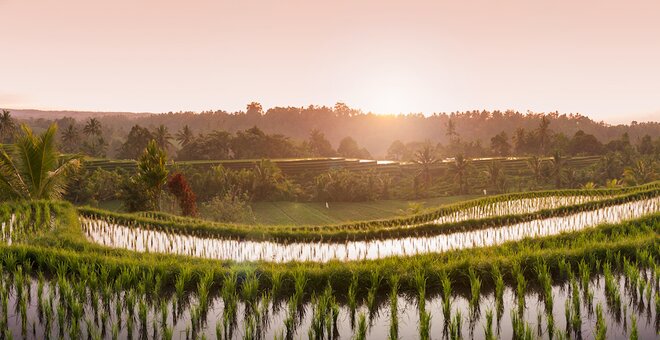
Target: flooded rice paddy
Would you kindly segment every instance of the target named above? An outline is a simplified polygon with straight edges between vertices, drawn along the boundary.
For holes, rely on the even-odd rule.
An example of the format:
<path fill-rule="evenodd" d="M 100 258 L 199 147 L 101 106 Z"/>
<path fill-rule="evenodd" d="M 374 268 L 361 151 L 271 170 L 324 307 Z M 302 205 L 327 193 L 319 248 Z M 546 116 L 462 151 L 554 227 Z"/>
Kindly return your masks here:
<path fill-rule="evenodd" d="M 327 262 L 332 260 L 347 261 L 384 258 L 392 256 L 404 256 L 499 245 L 506 242 L 576 231 L 606 223 L 618 223 L 626 220 L 638 218 L 660 211 L 660 196 L 561 216 L 547 218 L 477 230 L 429 236 L 408 237 L 392 239 L 378 239 L 367 241 L 347 241 L 343 243 L 303 242 L 284 243 L 268 241 L 257 241 L 195 236 L 134 227 L 128 227 L 99 219 L 81 218 L 83 231 L 89 240 L 101 245 L 141 252 L 151 252 L 192 256 L 212 259 L 242 261 L 264 261 L 279 262 L 302 261 Z"/>
<path fill-rule="evenodd" d="M 136 290 L 114 290 L 111 282 L 90 287 L 83 281 L 68 281 L 62 278 L 50 280 L 4 273 L 0 293 L 0 323 L 7 328 L 1 338 L 49 339 L 55 338 L 104 339 L 288 339 L 352 339 L 359 331 L 360 314 L 365 315 L 366 339 L 387 339 L 395 324 L 399 339 L 419 339 L 421 334 L 419 300 L 414 295 L 380 295 L 370 311 L 365 300 L 358 299 L 354 311 L 346 304 L 333 298 L 327 306 L 321 299 L 306 297 L 295 302 L 286 302 L 286 297 L 274 300 L 268 291 L 252 302 L 240 298 L 237 291 L 227 295 L 217 292 L 201 298 L 198 293 L 189 292 L 180 296 L 172 293 L 142 295 Z M 660 328 L 658 278 L 649 270 L 641 270 L 636 283 L 626 274 L 614 273 L 609 283 L 603 275 L 593 275 L 586 281 L 577 279 L 552 286 L 552 302 L 550 307 L 541 292 L 529 287 L 519 296 L 520 288 L 505 286 L 499 307 L 495 292 L 482 290 L 475 308 L 471 305 L 469 294 L 454 291 L 446 301 L 439 295 L 426 298 L 423 310 L 431 316 L 427 331 L 430 339 L 450 339 L 453 332 L 466 339 L 484 339 L 489 329 L 496 338 L 512 339 L 516 321 L 523 325 L 535 338 L 552 339 L 594 339 L 599 317 L 606 322 L 606 338 L 627 339 L 634 330 L 640 339 L 657 339 Z M 613 299 L 613 291 L 619 292 L 620 300 Z M 325 311 L 330 311 L 330 318 L 322 319 Z M 201 308 L 203 300 L 207 307 Z M 392 296 L 397 296 L 394 305 Z"/>

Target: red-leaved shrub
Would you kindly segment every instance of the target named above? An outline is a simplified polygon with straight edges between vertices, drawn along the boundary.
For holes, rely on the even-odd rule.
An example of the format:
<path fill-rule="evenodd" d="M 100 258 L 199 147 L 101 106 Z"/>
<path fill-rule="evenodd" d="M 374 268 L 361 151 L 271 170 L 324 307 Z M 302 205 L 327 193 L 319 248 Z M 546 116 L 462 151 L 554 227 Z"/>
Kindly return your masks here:
<path fill-rule="evenodd" d="M 169 190 L 178 200 L 184 216 L 196 216 L 197 212 L 196 197 L 185 178 L 181 173 L 176 173 L 170 177 L 167 184 Z"/>

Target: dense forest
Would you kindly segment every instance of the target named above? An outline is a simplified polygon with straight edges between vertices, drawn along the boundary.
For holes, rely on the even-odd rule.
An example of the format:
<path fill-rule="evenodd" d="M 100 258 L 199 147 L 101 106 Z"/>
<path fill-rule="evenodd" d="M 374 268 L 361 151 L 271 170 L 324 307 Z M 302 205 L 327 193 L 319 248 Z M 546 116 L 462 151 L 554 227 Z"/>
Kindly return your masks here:
<path fill-rule="evenodd" d="M 51 112 L 28 110 L 11 110 L 12 115 L 19 121 L 27 123 L 36 131 L 43 131 L 53 122 L 58 124 L 60 133 L 65 133 L 69 126 L 82 137 L 83 129 L 92 116 L 102 128 L 99 135 L 105 145 L 103 155 L 112 158 L 135 158 L 136 152 L 122 152 L 122 147 L 131 133 L 137 138 L 147 130 L 153 132 L 160 127 L 173 137 L 187 129 L 192 137 L 216 135 L 220 141 L 230 135 L 244 133 L 243 140 L 251 138 L 249 130 L 256 127 L 259 132 L 272 137 L 265 144 L 290 142 L 299 148 L 294 150 L 287 146 L 287 152 L 273 152 L 262 156 L 290 157 L 316 155 L 319 150 L 304 150 L 303 144 L 316 130 L 316 136 L 322 135 L 336 152 L 346 137 L 353 139 L 345 141 L 346 147 L 353 149 L 353 141 L 359 146 L 351 157 L 360 157 L 368 155 L 375 158 L 387 158 L 389 149 L 395 141 L 406 144 L 430 143 L 434 145 L 451 146 L 451 154 L 460 152 L 472 156 L 477 156 L 491 151 L 491 138 L 498 135 L 512 146 L 511 153 L 528 152 L 533 149 L 534 143 L 526 143 L 520 137 L 530 142 L 544 119 L 549 123 L 548 133 L 563 147 L 567 147 L 570 140 L 581 130 L 586 137 L 591 135 L 602 144 L 619 139 L 626 133 L 632 143 L 637 143 L 645 136 L 660 136 L 660 122 L 633 122 L 629 125 L 609 125 L 578 114 L 542 113 L 523 113 L 512 111 L 478 111 L 439 113 L 427 116 L 420 114 L 396 115 L 377 115 L 353 109 L 342 103 L 338 103 L 333 107 L 319 106 L 299 107 L 275 107 L 264 111 L 260 103 L 250 103 L 244 111 L 230 113 L 223 111 L 165 113 L 161 114 L 143 114 L 75 112 Z M 238 158 L 256 156 L 230 152 L 227 156 L 221 150 L 220 155 Z M 182 144 L 173 141 L 170 153 L 182 148 Z M 514 145 L 517 140 L 519 145 L 528 144 L 517 151 Z M 198 157 L 205 159 L 204 155 L 187 155 L 182 158 Z M 462 149 L 456 150 L 456 140 L 462 143 Z M 87 138 L 81 138 L 75 145 L 82 145 Z M 546 152 L 552 151 L 548 140 L 541 143 L 549 145 Z M 136 131 L 136 126 L 146 130 Z"/>

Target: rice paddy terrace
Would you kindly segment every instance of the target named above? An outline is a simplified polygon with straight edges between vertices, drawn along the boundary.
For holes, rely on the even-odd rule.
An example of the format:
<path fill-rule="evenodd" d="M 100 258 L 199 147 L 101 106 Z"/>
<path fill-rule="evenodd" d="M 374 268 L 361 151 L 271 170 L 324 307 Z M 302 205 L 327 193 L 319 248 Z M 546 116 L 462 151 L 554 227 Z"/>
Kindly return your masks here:
<path fill-rule="evenodd" d="M 443 206 L 432 212 L 401 218 L 317 226 L 262 226 L 223 224 L 156 213 L 122 214 L 89 208 L 75 208 L 66 202 L 11 202 L 0 205 L 0 327 L 3 338 L 145 338 L 296 339 L 300 338 L 441 339 L 629 338 L 657 338 L 660 327 L 660 181 L 642 186 L 618 189 L 550 191 L 502 195 Z"/>
<path fill-rule="evenodd" d="M 351 171 L 364 171 L 373 170 L 385 173 L 395 174 L 413 170 L 417 165 L 408 162 L 371 160 L 361 159 L 350 159 L 338 157 L 324 158 L 274 159 L 271 161 L 280 168 L 285 175 L 297 175 L 309 172 L 318 173 L 334 169 L 345 169 Z M 220 165 L 228 169 L 237 170 L 253 168 L 259 160 L 255 159 L 246 159 L 244 160 L 216 160 L 182 161 L 176 163 L 180 165 L 201 168 L 208 168 Z M 512 174 L 517 174 L 527 172 L 527 159 L 523 157 L 512 157 L 508 158 L 483 158 L 471 160 L 477 171 L 483 170 L 494 160 L 501 161 L 506 171 Z M 137 163 L 133 160 L 90 159 L 85 162 L 87 168 L 92 169 L 98 168 L 110 171 L 120 168 L 129 171 L 135 171 Z M 582 156 L 568 159 L 566 165 L 570 167 L 583 168 L 596 164 L 602 157 L 598 156 Z M 452 159 L 447 159 L 434 165 L 432 171 L 438 171 L 446 170 Z M 546 162 L 550 158 L 545 158 L 541 160 Z"/>

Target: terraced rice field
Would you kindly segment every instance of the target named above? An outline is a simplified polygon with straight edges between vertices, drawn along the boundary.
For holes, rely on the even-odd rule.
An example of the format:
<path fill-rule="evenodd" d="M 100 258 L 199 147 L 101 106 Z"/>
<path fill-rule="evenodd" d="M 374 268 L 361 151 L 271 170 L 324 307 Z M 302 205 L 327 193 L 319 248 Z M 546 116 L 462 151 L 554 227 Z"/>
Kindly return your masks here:
<path fill-rule="evenodd" d="M 106 246 L 122 248 L 142 252 L 153 252 L 201 257 L 213 259 L 240 261 L 267 261 L 280 262 L 303 261 L 326 262 L 336 260 L 348 261 L 380 259 L 393 256 L 404 256 L 496 245 L 525 238 L 555 235 L 565 232 L 575 231 L 605 223 L 619 223 L 626 220 L 637 218 L 660 211 L 660 195 L 652 198 L 575 213 L 566 216 L 547 218 L 477 230 L 428 236 L 362 241 L 347 241 L 343 243 L 306 242 L 281 243 L 265 241 L 256 241 L 226 238 L 201 237 L 170 232 L 123 226 L 105 221 L 86 218 L 81 219 L 82 228 L 90 241 Z M 474 219 L 479 216 L 488 217 L 503 215 L 530 213 L 545 209 L 553 209 L 575 203 L 591 202 L 597 198 L 585 196 L 559 198 L 551 197 L 503 202 L 458 212 L 433 220 L 432 224 L 454 223 Z M 402 228 L 411 228 L 415 226 L 406 225 Z"/>
<path fill-rule="evenodd" d="M 273 226 L 231 225 L 159 214 L 121 214 L 88 208 L 76 208 L 65 202 L 12 202 L 0 204 L 0 338 L 143 339 L 465 339 L 658 338 L 660 325 L 660 182 L 626 189 L 553 191 L 504 195 L 451 204 L 420 215 L 352 223 L 324 225 Z"/>

